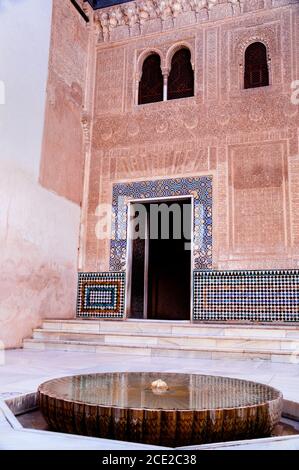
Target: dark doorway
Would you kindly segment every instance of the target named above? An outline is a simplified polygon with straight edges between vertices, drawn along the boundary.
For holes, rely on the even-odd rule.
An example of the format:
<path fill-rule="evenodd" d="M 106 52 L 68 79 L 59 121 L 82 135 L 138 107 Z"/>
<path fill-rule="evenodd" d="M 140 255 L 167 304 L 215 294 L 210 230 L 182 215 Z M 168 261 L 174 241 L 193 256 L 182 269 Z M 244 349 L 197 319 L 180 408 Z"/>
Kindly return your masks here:
<path fill-rule="evenodd" d="M 133 236 L 131 253 L 132 259 L 131 270 L 131 298 L 129 316 L 133 318 L 143 318 L 161 320 L 190 320 L 191 265 L 191 198 L 157 202 L 147 202 L 136 205 L 132 204 L 131 219 L 140 221 L 134 225 L 134 230 L 137 230 L 140 236 Z"/>

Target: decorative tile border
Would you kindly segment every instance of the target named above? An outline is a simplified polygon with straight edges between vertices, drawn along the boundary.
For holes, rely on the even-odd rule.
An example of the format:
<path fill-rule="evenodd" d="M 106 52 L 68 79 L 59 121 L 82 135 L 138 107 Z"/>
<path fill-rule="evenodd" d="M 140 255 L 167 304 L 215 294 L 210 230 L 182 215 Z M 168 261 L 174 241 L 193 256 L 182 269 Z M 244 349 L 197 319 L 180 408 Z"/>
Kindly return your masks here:
<path fill-rule="evenodd" d="M 193 284 L 193 320 L 224 321 L 228 320 L 270 322 L 274 321 L 287 322 L 299 322 L 299 270 L 272 270 L 270 271 L 224 271 L 220 272 L 212 271 L 194 271 Z"/>
<path fill-rule="evenodd" d="M 160 198 L 178 196 L 188 196 L 192 195 L 194 203 L 193 210 L 194 217 L 193 226 L 193 269 L 212 269 L 212 176 L 199 176 L 197 177 L 132 182 L 130 183 L 118 183 L 113 185 L 112 230 L 112 237 L 110 255 L 110 270 L 116 272 L 125 271 L 126 267 L 127 235 L 127 223 L 128 213 L 127 200 Z"/>
<path fill-rule="evenodd" d="M 78 286 L 77 313 L 77 317 L 88 318 L 124 318 L 125 308 L 125 273 L 121 272 L 116 273 L 112 272 L 107 273 L 79 273 Z"/>

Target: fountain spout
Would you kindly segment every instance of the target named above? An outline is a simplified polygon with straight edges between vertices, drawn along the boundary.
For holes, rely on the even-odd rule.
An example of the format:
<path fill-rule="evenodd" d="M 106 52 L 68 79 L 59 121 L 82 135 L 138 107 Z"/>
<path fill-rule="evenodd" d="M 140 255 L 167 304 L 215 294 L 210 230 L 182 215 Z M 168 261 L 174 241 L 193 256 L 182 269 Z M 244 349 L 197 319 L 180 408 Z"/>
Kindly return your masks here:
<path fill-rule="evenodd" d="M 168 390 L 169 388 L 166 382 L 160 379 L 153 381 L 151 384 L 152 391 L 155 393 L 162 393 Z"/>

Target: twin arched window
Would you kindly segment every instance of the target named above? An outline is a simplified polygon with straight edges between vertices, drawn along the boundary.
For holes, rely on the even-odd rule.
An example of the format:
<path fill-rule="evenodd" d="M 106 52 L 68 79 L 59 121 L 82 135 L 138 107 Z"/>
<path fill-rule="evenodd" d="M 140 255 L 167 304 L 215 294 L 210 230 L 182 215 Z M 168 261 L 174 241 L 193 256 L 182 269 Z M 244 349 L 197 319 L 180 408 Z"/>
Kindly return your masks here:
<path fill-rule="evenodd" d="M 189 48 L 183 47 L 172 56 L 171 69 L 168 77 L 163 77 L 161 66 L 161 58 L 156 52 L 146 58 L 143 64 L 141 80 L 139 84 L 139 92 L 138 103 L 143 104 L 162 101 L 189 97 L 194 96 L 194 74 L 191 63 L 191 54 Z M 244 88 L 246 89 L 267 86 L 269 85 L 269 74 L 267 52 L 266 46 L 260 42 L 254 42 L 248 46 L 245 52 L 244 81 Z"/>
<path fill-rule="evenodd" d="M 141 80 L 139 84 L 139 92 L 138 103 L 143 104 L 167 100 L 176 99 L 194 96 L 194 74 L 191 63 L 191 54 L 189 49 L 185 48 L 180 48 L 173 56 L 169 76 L 164 79 L 161 69 L 161 61 L 160 57 L 156 52 L 146 58 L 143 64 Z"/>

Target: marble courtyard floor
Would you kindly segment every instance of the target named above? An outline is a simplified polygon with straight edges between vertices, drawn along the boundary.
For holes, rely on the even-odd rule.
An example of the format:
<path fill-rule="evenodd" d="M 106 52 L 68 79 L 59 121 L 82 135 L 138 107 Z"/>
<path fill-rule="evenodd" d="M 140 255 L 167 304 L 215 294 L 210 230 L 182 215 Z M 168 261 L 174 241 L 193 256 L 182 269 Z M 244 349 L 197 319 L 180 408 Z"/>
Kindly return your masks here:
<path fill-rule="evenodd" d="M 280 389 L 283 393 L 285 401 L 284 411 L 293 416 L 299 420 L 299 364 L 276 363 L 259 360 L 238 361 L 234 360 L 187 359 L 183 358 L 129 356 L 114 354 L 97 354 L 81 352 L 46 351 L 21 350 L 6 350 L 4 364 L 0 366 L 0 399 L 4 408 L 3 400 L 16 396 L 36 391 L 39 384 L 49 379 L 63 376 L 86 373 L 124 371 L 139 371 L 182 372 L 208 374 L 226 376 L 251 380 L 267 384 Z M 7 423 L 0 414 L 0 449 L 29 447 L 36 448 L 77 448 L 80 441 L 80 448 L 105 449 L 120 448 L 137 448 L 137 444 L 131 444 L 72 436 L 29 430 L 23 432 L 16 422 L 13 430 L 14 436 L 9 435 Z M 288 436 L 256 441 L 235 443 L 231 446 L 225 445 L 226 448 L 286 448 L 299 449 L 299 436 Z M 218 443 L 213 447 L 220 448 Z"/>

